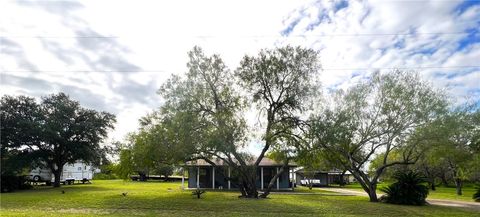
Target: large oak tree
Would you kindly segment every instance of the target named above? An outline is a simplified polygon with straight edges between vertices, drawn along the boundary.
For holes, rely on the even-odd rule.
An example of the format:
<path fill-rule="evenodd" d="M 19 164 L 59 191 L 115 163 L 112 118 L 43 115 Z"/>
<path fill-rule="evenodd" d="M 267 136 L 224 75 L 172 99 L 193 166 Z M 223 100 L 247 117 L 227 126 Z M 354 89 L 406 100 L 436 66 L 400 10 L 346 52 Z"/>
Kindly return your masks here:
<path fill-rule="evenodd" d="M 78 160 L 82 160 L 85 162 L 95 162 L 101 159 L 102 150 L 100 144 L 107 135 L 109 129 L 113 128 L 113 124 L 115 120 L 114 115 L 106 112 L 100 112 L 82 107 L 79 102 L 71 99 L 65 93 L 60 93 L 47 96 L 42 98 L 41 103 L 36 103 L 34 99 L 22 96 L 14 97 L 6 96 L 2 98 L 2 135 L 6 140 L 2 140 L 2 146 L 14 147 L 18 150 L 28 150 L 43 164 L 50 168 L 55 177 L 54 182 L 54 187 L 60 187 L 60 178 L 63 168 L 66 163 L 73 163 Z M 29 106 L 27 111 L 25 106 L 27 101 Z"/>

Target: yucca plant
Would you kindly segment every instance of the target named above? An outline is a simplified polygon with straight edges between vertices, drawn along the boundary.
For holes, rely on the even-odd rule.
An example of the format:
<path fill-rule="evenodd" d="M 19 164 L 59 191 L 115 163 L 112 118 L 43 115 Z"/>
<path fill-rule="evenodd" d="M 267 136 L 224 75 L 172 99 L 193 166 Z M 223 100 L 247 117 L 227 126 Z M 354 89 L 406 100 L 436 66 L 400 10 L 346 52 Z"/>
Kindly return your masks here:
<path fill-rule="evenodd" d="M 204 190 L 200 190 L 198 187 L 196 190 L 192 191 L 192 195 L 196 196 L 198 200 L 199 199 L 200 199 L 202 194 L 206 193 L 206 191 Z"/>
<path fill-rule="evenodd" d="M 383 201 L 387 203 L 397 204 L 412 205 L 422 205 L 426 204 L 426 198 L 429 192 L 426 183 L 426 179 L 418 173 L 411 171 L 400 171 L 395 173 L 393 177 L 396 181 L 396 182 L 380 190 L 386 193 L 380 198 L 382 202 Z"/>
<path fill-rule="evenodd" d="M 476 186 L 476 191 L 473 195 L 473 198 L 476 202 L 480 202 L 480 184 Z"/>

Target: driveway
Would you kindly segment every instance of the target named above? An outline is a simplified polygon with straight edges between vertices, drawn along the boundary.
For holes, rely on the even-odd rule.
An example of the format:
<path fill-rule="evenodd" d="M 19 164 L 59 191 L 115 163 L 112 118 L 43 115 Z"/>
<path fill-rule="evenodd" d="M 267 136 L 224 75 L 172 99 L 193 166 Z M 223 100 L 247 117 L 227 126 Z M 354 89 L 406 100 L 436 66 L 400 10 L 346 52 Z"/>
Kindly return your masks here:
<path fill-rule="evenodd" d="M 475 210 L 480 211 L 480 203 L 476 202 L 457 201 L 453 200 L 435 199 L 427 199 L 427 202 L 432 205 L 444 206 L 453 207 L 458 207 L 471 209 Z M 330 188 L 322 188 L 325 190 L 344 194 L 353 195 L 363 196 L 368 197 L 368 194 L 365 192 L 358 191 L 341 188 L 332 188 L 328 187 Z M 378 194 L 378 197 L 382 196 L 384 194 Z"/>

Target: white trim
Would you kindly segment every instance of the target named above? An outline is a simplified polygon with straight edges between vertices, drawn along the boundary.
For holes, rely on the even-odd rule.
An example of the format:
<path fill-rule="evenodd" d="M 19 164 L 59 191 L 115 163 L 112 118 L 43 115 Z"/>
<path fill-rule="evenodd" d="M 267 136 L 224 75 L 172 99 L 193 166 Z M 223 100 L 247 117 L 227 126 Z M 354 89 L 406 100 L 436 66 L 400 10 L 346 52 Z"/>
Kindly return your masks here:
<path fill-rule="evenodd" d="M 212 169 L 213 167 L 212 176 L 212 189 L 215 189 L 215 168 L 213 165 Z"/>
<path fill-rule="evenodd" d="M 296 175 L 293 171 L 293 169 L 291 169 L 289 170 L 292 175 L 293 178 L 291 180 L 289 176 L 289 179 L 291 183 L 291 188 L 293 192 L 296 181 Z"/>
<path fill-rule="evenodd" d="M 261 169 L 261 189 L 264 189 L 264 171 L 262 166 Z"/>
<path fill-rule="evenodd" d="M 200 188 L 199 183 L 199 175 L 200 169 L 197 165 L 197 175 L 196 173 L 197 177 L 197 188 Z"/>
<path fill-rule="evenodd" d="M 184 182 L 185 184 L 185 171 L 183 167 L 182 170 L 182 190 L 185 189 Z"/>
<path fill-rule="evenodd" d="M 232 168 L 228 167 L 228 189 L 231 189 L 231 180 L 230 182 L 231 176 L 231 169 Z"/>
<path fill-rule="evenodd" d="M 276 183 L 277 190 L 281 189 L 279 187 L 279 182 L 280 174 L 277 178 Z M 279 171 L 278 166 L 276 169 L 278 175 Z"/>

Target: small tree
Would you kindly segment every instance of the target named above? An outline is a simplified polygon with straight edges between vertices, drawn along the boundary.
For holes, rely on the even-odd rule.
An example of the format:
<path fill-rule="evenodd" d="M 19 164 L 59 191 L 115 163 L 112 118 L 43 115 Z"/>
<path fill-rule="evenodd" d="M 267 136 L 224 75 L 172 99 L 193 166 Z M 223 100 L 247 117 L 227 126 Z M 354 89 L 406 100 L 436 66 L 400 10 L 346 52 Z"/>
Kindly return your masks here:
<path fill-rule="evenodd" d="M 480 202 L 480 185 L 477 185 L 476 187 L 476 191 L 473 196 L 472 198 L 477 202 Z"/>

